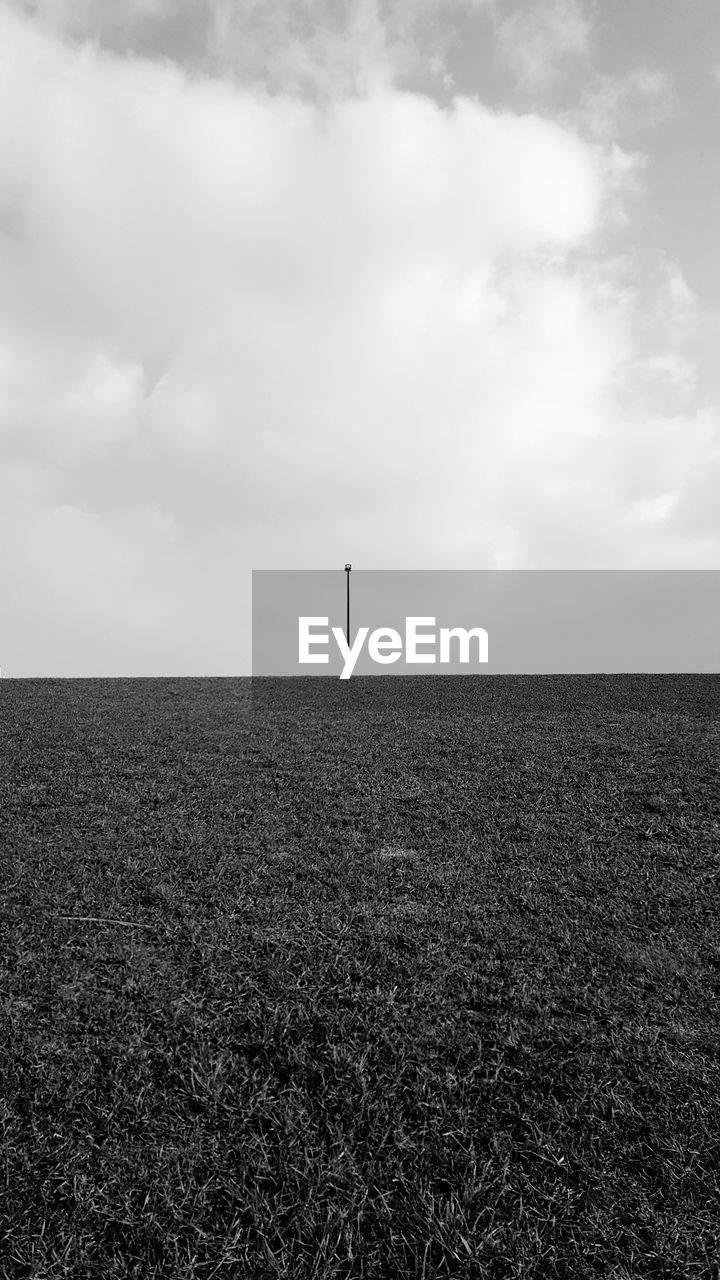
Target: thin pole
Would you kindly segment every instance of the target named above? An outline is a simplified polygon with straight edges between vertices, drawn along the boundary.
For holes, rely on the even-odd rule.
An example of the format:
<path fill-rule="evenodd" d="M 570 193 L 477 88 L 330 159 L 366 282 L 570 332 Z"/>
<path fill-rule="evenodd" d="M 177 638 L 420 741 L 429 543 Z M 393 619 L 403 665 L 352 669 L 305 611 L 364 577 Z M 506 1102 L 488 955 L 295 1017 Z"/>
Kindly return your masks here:
<path fill-rule="evenodd" d="M 346 578 L 346 642 L 349 648 L 350 642 L 350 578 L 351 564 L 347 563 L 345 564 Z"/>

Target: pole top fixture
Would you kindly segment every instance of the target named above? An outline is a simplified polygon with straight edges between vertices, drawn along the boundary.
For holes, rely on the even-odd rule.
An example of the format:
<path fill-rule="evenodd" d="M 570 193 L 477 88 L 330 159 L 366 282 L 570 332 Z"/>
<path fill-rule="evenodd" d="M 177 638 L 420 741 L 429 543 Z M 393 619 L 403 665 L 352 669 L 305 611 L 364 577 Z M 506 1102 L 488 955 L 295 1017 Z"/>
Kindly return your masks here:
<path fill-rule="evenodd" d="M 346 563 L 345 565 L 345 569 L 346 571 L 350 571 L 352 566 L 351 565 L 350 563 Z"/>

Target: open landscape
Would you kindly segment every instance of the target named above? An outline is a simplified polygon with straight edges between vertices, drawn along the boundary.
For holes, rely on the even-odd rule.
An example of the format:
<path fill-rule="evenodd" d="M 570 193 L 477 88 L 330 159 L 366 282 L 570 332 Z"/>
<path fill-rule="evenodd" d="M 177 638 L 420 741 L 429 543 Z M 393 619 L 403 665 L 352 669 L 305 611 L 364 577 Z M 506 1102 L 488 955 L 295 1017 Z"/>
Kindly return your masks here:
<path fill-rule="evenodd" d="M 0 684 L 0 1150 L 0 1275 L 9 1280 L 304 1278 L 430 1277 L 703 1280 L 720 1275 L 720 676 L 593 676 L 312 679 L 3 680 Z"/>

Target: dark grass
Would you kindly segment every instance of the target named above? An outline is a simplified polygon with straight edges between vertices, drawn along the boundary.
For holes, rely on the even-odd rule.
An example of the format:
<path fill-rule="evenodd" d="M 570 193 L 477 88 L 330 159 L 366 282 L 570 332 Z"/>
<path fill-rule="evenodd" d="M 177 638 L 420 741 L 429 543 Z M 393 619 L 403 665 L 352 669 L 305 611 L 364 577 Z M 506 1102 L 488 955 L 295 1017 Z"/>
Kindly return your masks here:
<path fill-rule="evenodd" d="M 597 677 L 260 681 L 33 681 L 0 683 L 1 903 L 0 1276 L 29 1278 L 416 1277 L 717 1277 L 720 1273 L 720 776 L 720 676 Z"/>

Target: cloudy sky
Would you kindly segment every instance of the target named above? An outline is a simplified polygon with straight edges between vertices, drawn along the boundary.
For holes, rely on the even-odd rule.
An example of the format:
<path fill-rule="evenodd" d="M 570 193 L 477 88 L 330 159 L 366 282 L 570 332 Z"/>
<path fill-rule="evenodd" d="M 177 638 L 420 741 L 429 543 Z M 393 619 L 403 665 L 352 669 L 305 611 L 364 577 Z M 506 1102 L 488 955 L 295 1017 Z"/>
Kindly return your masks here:
<path fill-rule="evenodd" d="M 0 0 L 0 661 L 4 675 L 244 674 L 250 670 L 250 570 L 258 568 L 357 568 L 720 568 L 720 7 L 713 0 Z"/>

